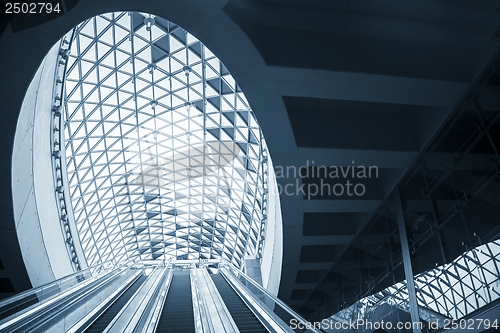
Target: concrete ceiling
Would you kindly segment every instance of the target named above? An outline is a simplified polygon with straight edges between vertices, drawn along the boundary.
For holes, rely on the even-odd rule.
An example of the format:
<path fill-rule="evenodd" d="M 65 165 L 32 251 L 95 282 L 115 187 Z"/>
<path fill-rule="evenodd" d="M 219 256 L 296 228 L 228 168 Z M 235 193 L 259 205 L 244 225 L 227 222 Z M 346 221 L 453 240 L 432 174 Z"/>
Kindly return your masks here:
<path fill-rule="evenodd" d="M 407 203 L 407 224 L 413 250 L 414 273 L 420 272 L 453 259 L 465 249 L 498 237 L 499 185 L 495 163 L 500 163 L 496 147 L 500 146 L 498 116 L 500 109 L 500 77 L 498 71 L 500 44 L 500 1 L 416 0 L 412 1 L 324 0 L 221 0 L 208 2 L 200 0 L 157 2 L 73 0 L 66 3 L 68 11 L 56 17 L 29 17 L 19 15 L 10 19 L 0 39 L 0 98 L 3 116 L 0 129 L 2 154 L 5 158 L 0 175 L 1 232 L 0 247 L 0 278 L 8 278 L 16 292 L 28 288 L 29 284 L 16 241 L 12 206 L 9 162 L 17 117 L 26 87 L 45 53 L 66 31 L 85 19 L 100 13 L 123 10 L 151 12 L 179 24 L 206 44 L 226 65 L 245 93 L 262 127 L 275 166 L 298 168 L 305 165 L 328 166 L 378 166 L 379 177 L 365 180 L 366 193 L 362 196 L 316 195 L 308 199 L 301 194 L 281 195 L 284 229 L 283 269 L 279 297 L 309 318 L 321 319 L 360 298 L 404 278 L 391 194 L 397 184 L 403 187 Z M 281 187 L 297 181 L 292 176 L 277 179 Z M 321 178 L 311 177 L 298 180 L 307 184 L 321 184 Z"/>

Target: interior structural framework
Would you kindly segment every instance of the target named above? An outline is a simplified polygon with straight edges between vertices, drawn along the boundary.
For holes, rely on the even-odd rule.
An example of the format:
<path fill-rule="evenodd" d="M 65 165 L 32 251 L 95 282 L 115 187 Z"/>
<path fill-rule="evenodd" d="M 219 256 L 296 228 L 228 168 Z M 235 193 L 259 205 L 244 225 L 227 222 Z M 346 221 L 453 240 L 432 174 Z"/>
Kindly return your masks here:
<path fill-rule="evenodd" d="M 223 258 L 239 266 L 246 254 L 255 254 L 261 250 L 268 196 L 268 154 L 262 132 L 242 91 L 224 65 L 203 44 L 182 28 L 164 19 L 138 13 L 121 12 L 102 15 L 88 20 L 75 28 L 66 65 L 64 110 L 62 120 L 69 192 L 79 236 L 88 265 L 92 265 L 109 260 L 154 259 L 206 259 Z"/>
<path fill-rule="evenodd" d="M 11 184 L 0 204 L 0 299 L 13 295 L 0 303 L 0 331 L 152 331 L 238 332 L 345 331 L 373 333 L 378 326 L 348 325 L 353 322 L 390 323 L 383 331 L 438 333 L 473 325 L 476 331 L 497 331 L 500 314 L 500 89 L 500 2 L 493 0 L 475 4 L 461 1 L 381 2 L 358 1 L 322 2 L 266 0 L 180 1 L 135 3 L 125 0 L 120 5 L 80 0 L 74 8 L 65 1 L 64 13 L 34 28 L 18 26 L 20 16 L 14 17 L 0 38 L 0 72 L 17 80 L 0 79 L 0 98 L 6 109 L 0 133 L 9 149 L 0 151 L 13 162 L 0 175 L 0 184 Z M 362 192 L 334 191 L 344 184 L 358 185 Z M 398 322 L 421 325 L 398 328 Z M 169 327 L 173 317 L 183 325 Z"/>
<path fill-rule="evenodd" d="M 258 281 L 277 294 L 281 265 L 281 214 L 274 171 L 261 128 L 240 87 L 224 65 L 207 47 L 180 26 L 157 16 L 135 12 L 117 12 L 97 16 L 84 21 L 66 34 L 50 51 L 32 84 L 50 87 L 55 102 L 44 120 L 34 120 L 37 128 L 45 125 L 50 135 L 51 158 L 45 161 L 45 167 L 51 166 L 55 209 L 44 207 L 46 214 L 38 219 L 44 234 L 52 237 L 62 230 L 62 238 L 56 243 L 46 243 L 52 274 L 57 278 L 72 270 L 78 270 L 106 262 L 185 260 L 225 260 L 241 268 L 248 257 L 259 261 Z M 70 260 L 59 260 L 63 246 Z M 54 71 L 57 80 L 43 74 Z M 37 188 L 48 186 L 51 179 L 42 179 L 45 183 Z M 37 251 L 34 247 L 26 246 L 26 252 Z M 39 271 L 32 271 L 42 284 Z M 37 99 L 35 108 L 44 108 Z M 53 222 L 56 215 L 59 225 Z"/>

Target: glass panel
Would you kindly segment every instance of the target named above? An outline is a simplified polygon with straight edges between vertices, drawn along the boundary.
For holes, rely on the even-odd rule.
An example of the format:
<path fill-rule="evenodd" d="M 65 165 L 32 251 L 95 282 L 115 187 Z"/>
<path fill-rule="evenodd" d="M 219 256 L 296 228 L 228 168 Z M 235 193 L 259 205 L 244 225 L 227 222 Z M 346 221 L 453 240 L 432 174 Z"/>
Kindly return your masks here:
<path fill-rule="evenodd" d="M 112 271 L 115 267 L 109 262 L 106 262 L 83 270 L 42 286 L 28 290 L 6 299 L 0 302 L 0 322 L 6 322 L 14 317 L 18 316 L 27 311 L 46 302 L 54 297 L 70 290 L 79 283 L 83 281 L 92 281 Z"/>
<path fill-rule="evenodd" d="M 77 27 L 71 47 L 71 53 L 66 77 L 65 120 L 65 141 L 68 176 L 77 227 L 88 264 L 93 265 L 109 258 L 113 260 L 216 259 L 223 257 L 239 267 L 245 255 L 257 253 L 264 214 L 262 202 L 266 202 L 266 192 L 254 190 L 267 184 L 265 146 L 261 131 L 244 95 L 223 64 L 204 45 L 177 25 L 149 14 L 121 12 L 98 16 L 84 22 Z"/>

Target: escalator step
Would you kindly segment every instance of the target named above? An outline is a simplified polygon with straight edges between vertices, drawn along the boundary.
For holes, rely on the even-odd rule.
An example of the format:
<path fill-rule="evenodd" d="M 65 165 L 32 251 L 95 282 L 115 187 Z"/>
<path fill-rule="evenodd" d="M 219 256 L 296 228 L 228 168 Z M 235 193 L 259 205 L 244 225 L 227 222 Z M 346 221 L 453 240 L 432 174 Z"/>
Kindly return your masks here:
<path fill-rule="evenodd" d="M 241 299 L 222 276 L 218 274 L 212 274 L 211 277 L 218 290 L 236 325 L 241 333 L 251 332 L 253 333 L 268 332 L 265 328 Z"/>
<path fill-rule="evenodd" d="M 159 321 L 156 332 L 183 333 L 195 333 L 194 316 L 191 290 L 190 275 L 174 275 L 166 298 L 164 306 L 160 315 Z"/>
<path fill-rule="evenodd" d="M 116 315 L 132 296 L 135 292 L 142 284 L 146 280 L 146 276 L 141 276 L 103 313 L 92 323 L 92 325 L 84 332 L 93 333 L 103 332 L 104 330 L 114 318 Z"/>

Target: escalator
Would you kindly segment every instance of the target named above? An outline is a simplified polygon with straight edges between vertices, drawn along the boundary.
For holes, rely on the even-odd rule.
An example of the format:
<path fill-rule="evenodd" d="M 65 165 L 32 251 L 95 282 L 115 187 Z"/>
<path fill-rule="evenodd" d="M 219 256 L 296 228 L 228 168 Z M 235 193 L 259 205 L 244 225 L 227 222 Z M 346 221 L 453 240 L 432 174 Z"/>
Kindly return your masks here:
<path fill-rule="evenodd" d="M 103 332 L 104 330 L 127 302 L 138 289 L 146 279 L 146 276 L 142 275 L 107 309 L 90 325 L 85 332 L 92 333 Z"/>
<path fill-rule="evenodd" d="M 36 295 L 29 295 L 28 297 L 20 299 L 20 300 L 13 302 L 8 305 L 8 309 L 4 311 L 0 310 L 0 321 L 10 316 L 27 308 L 31 306 L 39 303 L 39 300 Z"/>
<path fill-rule="evenodd" d="M 193 309 L 191 287 L 189 271 L 175 271 L 169 289 L 162 312 L 161 312 L 156 332 L 183 333 L 195 333 L 194 314 Z"/>
<path fill-rule="evenodd" d="M 236 325 L 241 333 L 249 332 L 254 333 L 266 333 L 268 332 L 260 322 L 227 282 L 221 274 L 212 274 L 211 277 L 219 292 Z"/>

